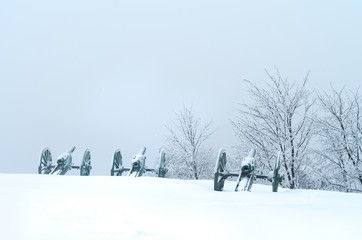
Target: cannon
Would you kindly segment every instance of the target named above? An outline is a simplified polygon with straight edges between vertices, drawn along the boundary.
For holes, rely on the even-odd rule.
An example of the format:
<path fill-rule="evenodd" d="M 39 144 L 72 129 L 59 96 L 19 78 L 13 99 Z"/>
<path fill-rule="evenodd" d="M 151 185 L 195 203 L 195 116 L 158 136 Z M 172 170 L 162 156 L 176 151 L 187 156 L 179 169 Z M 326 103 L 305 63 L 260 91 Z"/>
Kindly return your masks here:
<path fill-rule="evenodd" d="M 277 193 L 279 182 L 280 184 L 285 177 L 279 173 L 281 164 L 280 159 L 280 151 L 278 154 L 277 160 L 275 163 L 274 169 L 268 175 L 264 175 L 256 174 L 255 167 L 255 158 L 256 150 L 254 149 L 250 150 L 249 154 L 242 160 L 241 164 L 241 168 L 239 173 L 233 173 L 228 171 L 226 167 L 227 160 L 226 157 L 226 153 L 224 149 L 220 149 L 216 162 L 214 172 L 214 191 L 222 191 L 224 187 L 225 180 L 230 177 L 237 177 L 237 183 L 235 191 L 239 191 L 239 186 L 242 191 L 251 191 L 252 184 L 255 179 L 266 179 L 272 182 L 272 191 Z"/>
<path fill-rule="evenodd" d="M 164 150 L 161 151 L 160 156 L 159 165 L 156 169 L 152 169 L 148 168 L 145 164 L 146 157 L 145 152 L 146 154 L 146 147 L 143 147 L 138 154 L 137 154 L 132 158 L 131 163 L 131 167 L 129 168 L 125 168 L 122 163 L 122 155 L 120 150 L 119 149 L 115 150 L 113 160 L 111 171 L 111 176 L 122 176 L 123 172 L 127 172 L 127 176 L 134 177 L 141 177 L 144 173 L 149 172 L 157 173 L 158 177 L 164 177 L 168 170 L 167 171 L 166 164 L 166 156 Z"/>
<path fill-rule="evenodd" d="M 52 160 L 52 156 L 50 151 L 47 147 L 43 148 L 41 154 L 40 159 L 40 163 L 38 169 L 38 173 L 41 174 L 64 175 L 71 169 L 80 169 L 80 176 L 89 176 L 92 168 L 91 165 L 91 157 L 90 152 L 87 148 L 85 151 L 81 165 L 82 166 L 74 166 L 72 160 L 72 154 L 75 150 L 75 146 L 68 151 L 60 155 L 57 159 L 56 165 L 53 165 Z"/>

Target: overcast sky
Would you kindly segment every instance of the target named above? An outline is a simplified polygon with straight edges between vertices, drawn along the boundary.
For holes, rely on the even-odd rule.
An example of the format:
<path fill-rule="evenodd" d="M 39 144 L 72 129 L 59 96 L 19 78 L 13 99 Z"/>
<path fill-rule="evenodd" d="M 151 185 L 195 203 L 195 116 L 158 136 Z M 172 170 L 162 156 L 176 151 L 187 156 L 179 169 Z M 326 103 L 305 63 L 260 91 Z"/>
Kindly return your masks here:
<path fill-rule="evenodd" d="M 172 125 L 175 120 L 175 114 L 184 104 L 192 105 L 195 113 L 204 122 L 212 121 L 216 131 L 210 142 L 217 148 L 238 145 L 229 120 L 235 117 L 237 104 L 246 101 L 244 78 L 262 85 L 266 78 L 265 69 L 272 71 L 276 65 L 282 74 L 292 80 L 301 81 L 310 70 L 309 89 L 328 89 L 330 83 L 338 88 L 344 85 L 350 88 L 358 87 L 362 81 L 362 1 L 273 0 L 247 1 L 184 0 L 180 1 L 162 0 L 125 1 L 121 0 L 65 0 L 59 1 L 19 0 L 17 1 L 0 1 L 0 173 L 37 173 L 41 148 L 48 145 L 54 158 L 74 145 L 77 147 L 73 159 L 76 164 L 80 163 L 86 146 L 91 150 L 94 175 L 109 175 L 114 149 L 120 148 L 127 166 L 132 156 L 143 146 L 147 147 L 148 165 L 152 167 L 161 146 L 165 144 L 165 124 Z"/>

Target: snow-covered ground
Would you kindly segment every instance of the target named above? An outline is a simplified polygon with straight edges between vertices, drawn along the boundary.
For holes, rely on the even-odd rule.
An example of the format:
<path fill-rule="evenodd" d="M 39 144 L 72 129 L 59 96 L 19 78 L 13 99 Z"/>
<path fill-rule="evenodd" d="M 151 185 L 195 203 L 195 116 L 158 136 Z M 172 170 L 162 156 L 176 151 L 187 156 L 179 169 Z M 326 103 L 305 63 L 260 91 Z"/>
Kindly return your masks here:
<path fill-rule="evenodd" d="M 143 177 L 139 178 L 96 176 L 89 177 L 9 174 L 0 174 L 0 237 L 5 240 L 21 239 L 28 240 L 53 239 L 66 240 L 75 239 L 79 240 L 130 239 L 276 239 L 362 239 L 362 194 L 304 190 L 288 190 L 282 189 L 277 193 L 271 193 L 271 186 L 253 185 L 252 192 L 233 192 L 235 182 L 227 182 L 224 192 L 215 192 L 211 181 L 189 181 Z"/>

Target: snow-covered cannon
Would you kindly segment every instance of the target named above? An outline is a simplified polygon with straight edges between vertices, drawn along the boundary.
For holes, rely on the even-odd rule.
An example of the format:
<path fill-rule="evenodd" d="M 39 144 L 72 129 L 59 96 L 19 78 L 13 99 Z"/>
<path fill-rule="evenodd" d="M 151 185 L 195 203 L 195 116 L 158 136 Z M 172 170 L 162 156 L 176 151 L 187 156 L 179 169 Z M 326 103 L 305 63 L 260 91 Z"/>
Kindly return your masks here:
<path fill-rule="evenodd" d="M 240 185 L 242 191 L 250 191 L 254 180 L 257 178 L 263 179 L 267 179 L 272 182 L 272 191 L 277 193 L 279 183 L 284 179 L 284 176 L 279 174 L 280 166 L 280 152 L 278 155 L 273 171 L 270 172 L 269 175 L 262 175 L 256 174 L 255 167 L 255 158 L 256 150 L 252 149 L 246 157 L 242 160 L 241 164 L 241 168 L 239 173 L 233 173 L 228 171 L 226 167 L 226 153 L 224 149 L 220 149 L 216 162 L 215 166 L 214 175 L 214 191 L 222 191 L 223 189 L 225 180 L 230 177 L 237 177 L 237 183 L 235 191 L 238 191 Z"/>
<path fill-rule="evenodd" d="M 164 177 L 168 170 L 167 171 L 166 164 L 166 158 L 164 150 L 161 151 L 160 156 L 159 165 L 156 169 L 152 169 L 148 168 L 147 167 L 145 163 L 146 157 L 145 155 L 146 151 L 146 147 L 143 147 L 139 153 L 135 155 L 131 161 L 131 168 L 125 168 L 122 163 L 122 156 L 121 151 L 117 149 L 114 154 L 112 167 L 111 170 L 111 176 L 122 176 L 123 172 L 127 172 L 127 176 L 138 177 L 142 176 L 144 173 L 148 172 L 152 172 L 156 173 L 159 177 Z"/>
<path fill-rule="evenodd" d="M 75 146 L 68 151 L 60 155 L 57 159 L 56 165 L 53 165 L 52 160 L 52 156 L 50 150 L 46 147 L 41 151 L 40 162 L 38 169 L 38 174 L 42 174 L 65 175 L 69 170 L 74 169 L 80 169 L 80 176 L 89 176 L 92 168 L 91 165 L 91 157 L 90 152 L 87 148 L 83 156 L 83 160 L 81 166 L 74 166 L 72 160 L 72 154 L 75 150 Z"/>

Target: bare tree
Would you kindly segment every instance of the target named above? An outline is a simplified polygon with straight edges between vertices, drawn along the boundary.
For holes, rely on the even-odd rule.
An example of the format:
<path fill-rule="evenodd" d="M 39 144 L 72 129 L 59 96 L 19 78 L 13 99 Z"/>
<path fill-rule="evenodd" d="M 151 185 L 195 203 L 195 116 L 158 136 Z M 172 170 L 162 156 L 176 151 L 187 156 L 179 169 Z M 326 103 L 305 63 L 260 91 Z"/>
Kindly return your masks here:
<path fill-rule="evenodd" d="M 198 179 L 201 177 L 207 177 L 207 172 L 211 176 L 213 164 L 212 157 L 212 148 L 207 146 L 206 142 L 214 132 L 210 128 L 212 123 L 208 123 L 204 126 L 201 126 L 200 119 L 195 118 L 191 108 L 184 106 L 182 110 L 177 115 L 177 120 L 174 128 L 167 126 L 166 127 L 168 131 L 167 142 L 168 143 L 167 148 L 169 165 L 168 166 L 170 175 L 173 175 L 179 178 L 191 178 Z"/>
<path fill-rule="evenodd" d="M 332 88 L 332 94 L 323 93 L 318 95 L 320 105 L 324 114 L 320 119 L 318 123 L 319 135 L 321 143 L 321 150 L 317 152 L 320 156 L 330 164 L 330 171 L 324 173 L 324 180 L 336 189 L 349 191 L 362 190 L 362 120 L 361 111 L 362 101 L 360 96 L 358 90 L 354 93 L 349 93 L 343 87 L 339 92 Z"/>
<path fill-rule="evenodd" d="M 283 185 L 291 189 L 300 187 L 307 175 L 305 173 L 308 160 L 309 145 L 312 137 L 312 129 L 314 116 L 311 108 L 314 102 L 309 102 L 310 92 L 306 89 L 307 75 L 300 86 L 296 86 L 296 82 L 290 82 L 282 77 L 277 68 L 276 75 L 272 75 L 267 72 L 268 80 L 265 87 L 259 87 L 250 81 L 244 80 L 248 85 L 248 91 L 252 104 L 242 104 L 239 109 L 239 115 L 236 120 L 232 121 L 235 133 L 241 141 L 241 145 L 244 151 L 251 148 L 256 148 L 258 153 L 258 168 L 266 172 L 271 170 L 276 157 L 277 152 L 281 150 L 282 162 L 282 169 L 286 177 Z"/>

